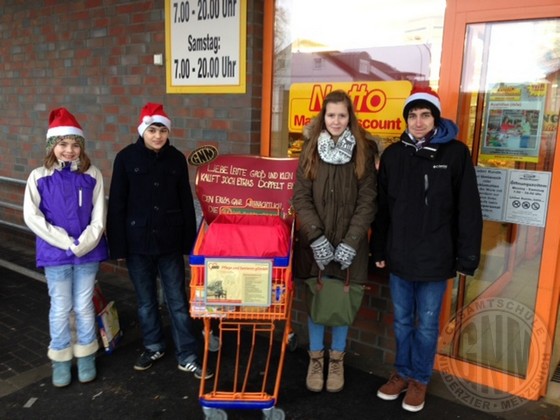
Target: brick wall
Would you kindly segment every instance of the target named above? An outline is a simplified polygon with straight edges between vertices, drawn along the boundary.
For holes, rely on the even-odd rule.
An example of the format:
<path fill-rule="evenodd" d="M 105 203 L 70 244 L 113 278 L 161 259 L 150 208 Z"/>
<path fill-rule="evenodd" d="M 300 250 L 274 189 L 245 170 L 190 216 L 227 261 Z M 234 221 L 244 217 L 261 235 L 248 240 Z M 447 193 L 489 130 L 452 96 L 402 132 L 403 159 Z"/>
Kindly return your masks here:
<path fill-rule="evenodd" d="M 202 144 L 213 144 L 223 153 L 260 154 L 260 104 L 262 88 L 262 35 L 263 1 L 247 0 L 247 93 L 223 95 L 199 94 L 166 94 L 165 67 L 153 65 L 153 55 L 165 52 L 164 1 L 84 0 L 36 0 L 32 2 L 9 0 L 0 3 L 0 157 L 0 176 L 25 180 L 32 169 L 42 164 L 49 110 L 61 106 L 69 108 L 77 117 L 85 132 L 87 153 L 104 174 L 107 192 L 115 153 L 137 138 L 136 130 L 139 112 L 144 102 L 162 102 L 173 123 L 172 143 L 186 154 Z M 376 273 L 372 278 L 357 320 L 350 332 L 348 350 L 350 362 L 371 371 L 392 363 L 394 356 L 391 309 L 385 273 Z M 292 323 L 300 345 L 305 345 L 307 338 L 305 305 L 303 301 L 303 286 L 297 284 Z M 0 201 L 21 205 L 23 188 L 2 183 Z M 16 210 L 0 206 L 0 219 L 22 224 L 21 214 Z M 6 240 L 18 239 L 19 233 L 0 229 L 0 235 Z M 103 269 L 124 273 L 123 266 L 104 264 Z"/>
<path fill-rule="evenodd" d="M 50 109 L 65 105 L 77 118 L 85 132 L 87 153 L 104 174 L 107 186 L 110 179 L 113 158 L 118 151 L 137 138 L 136 128 L 141 107 L 148 101 L 163 103 L 173 125 L 171 139 L 174 145 L 187 154 L 199 145 L 212 144 L 218 147 L 221 153 L 239 153 L 258 154 L 260 149 L 260 103 L 262 88 L 262 37 L 263 3 L 257 0 L 249 0 L 247 7 L 247 93 L 222 95 L 200 94 L 166 94 L 165 66 L 153 65 L 153 54 L 165 53 L 164 1 L 84 0 L 39 0 L 30 2 L 12 0 L 0 2 L 0 156 L 0 175 L 24 180 L 32 169 L 42 164 L 45 137 Z"/>

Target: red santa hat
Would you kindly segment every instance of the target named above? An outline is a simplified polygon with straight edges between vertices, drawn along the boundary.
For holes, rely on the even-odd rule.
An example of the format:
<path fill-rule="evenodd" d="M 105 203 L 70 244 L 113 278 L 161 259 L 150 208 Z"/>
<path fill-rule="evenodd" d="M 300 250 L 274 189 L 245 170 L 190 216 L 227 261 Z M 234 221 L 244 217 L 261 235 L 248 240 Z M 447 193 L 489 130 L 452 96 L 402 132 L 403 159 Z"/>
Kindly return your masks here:
<path fill-rule="evenodd" d="M 49 127 L 46 136 L 47 138 L 55 136 L 75 135 L 84 137 L 82 128 L 74 116 L 65 108 L 61 107 L 51 111 L 49 118 Z"/>
<path fill-rule="evenodd" d="M 431 111 L 437 123 L 441 116 L 441 103 L 438 94 L 428 86 L 418 86 L 414 85 L 410 95 L 406 100 L 404 105 L 403 114 L 406 121 L 409 112 L 412 108 L 423 107 L 428 107 Z"/>
<path fill-rule="evenodd" d="M 49 118 L 49 127 L 46 134 L 47 143 L 46 145 L 47 153 L 51 150 L 61 137 L 70 135 L 77 136 L 77 140 L 84 149 L 84 134 L 82 128 L 74 116 L 64 107 L 60 107 L 51 111 Z"/>
<path fill-rule="evenodd" d="M 166 114 L 163 108 L 162 104 L 151 103 L 147 103 L 142 109 L 140 116 L 138 128 L 138 132 L 142 137 L 145 130 L 151 125 L 155 123 L 159 123 L 165 125 L 170 131 L 171 127 L 171 122 L 169 118 Z"/>

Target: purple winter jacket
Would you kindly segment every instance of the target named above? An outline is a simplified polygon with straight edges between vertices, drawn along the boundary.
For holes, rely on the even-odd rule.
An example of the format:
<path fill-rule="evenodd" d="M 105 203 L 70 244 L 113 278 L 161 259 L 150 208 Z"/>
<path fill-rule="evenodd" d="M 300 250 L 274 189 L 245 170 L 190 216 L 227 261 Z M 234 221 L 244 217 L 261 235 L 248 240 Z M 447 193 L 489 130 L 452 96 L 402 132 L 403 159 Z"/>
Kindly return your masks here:
<path fill-rule="evenodd" d="M 101 172 L 93 165 L 84 173 L 77 172 L 71 163 L 64 166 L 60 165 L 52 169 L 40 167 L 31 172 L 27 182 L 24 198 L 24 220 L 28 227 L 37 235 L 36 246 L 36 261 L 38 267 L 81 264 L 106 260 L 108 253 L 105 235 L 106 203 Z"/>

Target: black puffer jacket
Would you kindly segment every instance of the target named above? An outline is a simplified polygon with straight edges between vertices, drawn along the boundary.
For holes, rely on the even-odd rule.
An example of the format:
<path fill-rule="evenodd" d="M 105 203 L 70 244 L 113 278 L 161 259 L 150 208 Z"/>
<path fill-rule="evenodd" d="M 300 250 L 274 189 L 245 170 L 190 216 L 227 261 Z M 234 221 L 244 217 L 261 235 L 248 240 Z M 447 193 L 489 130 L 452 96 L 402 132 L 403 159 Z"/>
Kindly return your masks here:
<path fill-rule="evenodd" d="M 454 277 L 457 271 L 472 275 L 479 264 L 482 229 L 482 215 L 476 177 L 467 145 L 454 139 L 457 132 L 457 126 L 449 120 L 442 119 L 438 131 L 428 146 L 417 151 L 414 145 L 406 133 L 401 136 L 401 141 L 391 145 L 382 154 L 378 177 L 378 210 L 373 231 L 373 256 L 375 261 L 386 261 L 389 271 L 404 279 L 432 281 Z"/>
<path fill-rule="evenodd" d="M 177 252 L 186 255 L 191 252 L 196 233 L 196 218 L 185 155 L 168 143 L 157 153 L 145 147 L 143 138 L 139 137 L 137 142 L 126 147 L 117 154 L 114 162 L 108 209 L 107 230 L 111 258 L 116 259 L 125 258 L 130 254 L 156 255 Z"/>

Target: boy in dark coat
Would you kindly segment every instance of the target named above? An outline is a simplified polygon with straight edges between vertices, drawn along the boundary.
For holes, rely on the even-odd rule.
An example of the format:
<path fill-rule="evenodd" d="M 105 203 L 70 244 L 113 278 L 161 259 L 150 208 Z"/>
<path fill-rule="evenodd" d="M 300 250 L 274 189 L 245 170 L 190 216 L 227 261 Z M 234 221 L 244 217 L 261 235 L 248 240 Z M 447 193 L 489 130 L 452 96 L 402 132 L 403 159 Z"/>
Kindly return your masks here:
<path fill-rule="evenodd" d="M 111 258 L 119 260 L 126 259 L 129 275 L 135 289 L 138 303 L 138 317 L 143 336 L 144 350 L 134 365 L 135 370 L 146 370 L 165 353 L 165 344 L 157 294 L 157 277 L 159 273 L 166 304 L 170 315 L 172 336 L 176 347 L 176 356 L 180 370 L 194 373 L 195 378 L 209 378 L 214 374 L 203 370 L 196 353 L 197 341 L 193 335 L 185 288 L 185 265 L 184 256 L 191 251 L 196 233 L 196 218 L 185 156 L 170 143 L 168 138 L 171 122 L 160 104 L 148 103 L 143 107 L 138 128 L 139 137 L 137 141 L 121 150 L 115 158 L 109 199 L 107 229 Z"/>
<path fill-rule="evenodd" d="M 394 310 L 394 327 L 396 342 L 395 370 L 387 383 L 379 389 L 377 395 L 384 400 L 393 400 L 406 391 L 402 406 L 409 411 L 415 412 L 423 409 L 427 385 L 431 377 L 437 346 L 441 305 L 448 279 L 456 276 L 457 272 L 472 275 L 479 264 L 482 229 L 482 214 L 475 172 L 467 146 L 456 139 L 458 129 L 455 123 L 441 117 L 441 107 L 438 95 L 429 88 L 414 88 L 405 103 L 403 115 L 408 125 L 399 142 L 392 144 L 382 153 L 378 177 L 378 212 L 375 220 L 373 236 L 373 258 L 378 268 L 388 267 L 390 274 L 390 287 Z"/>

